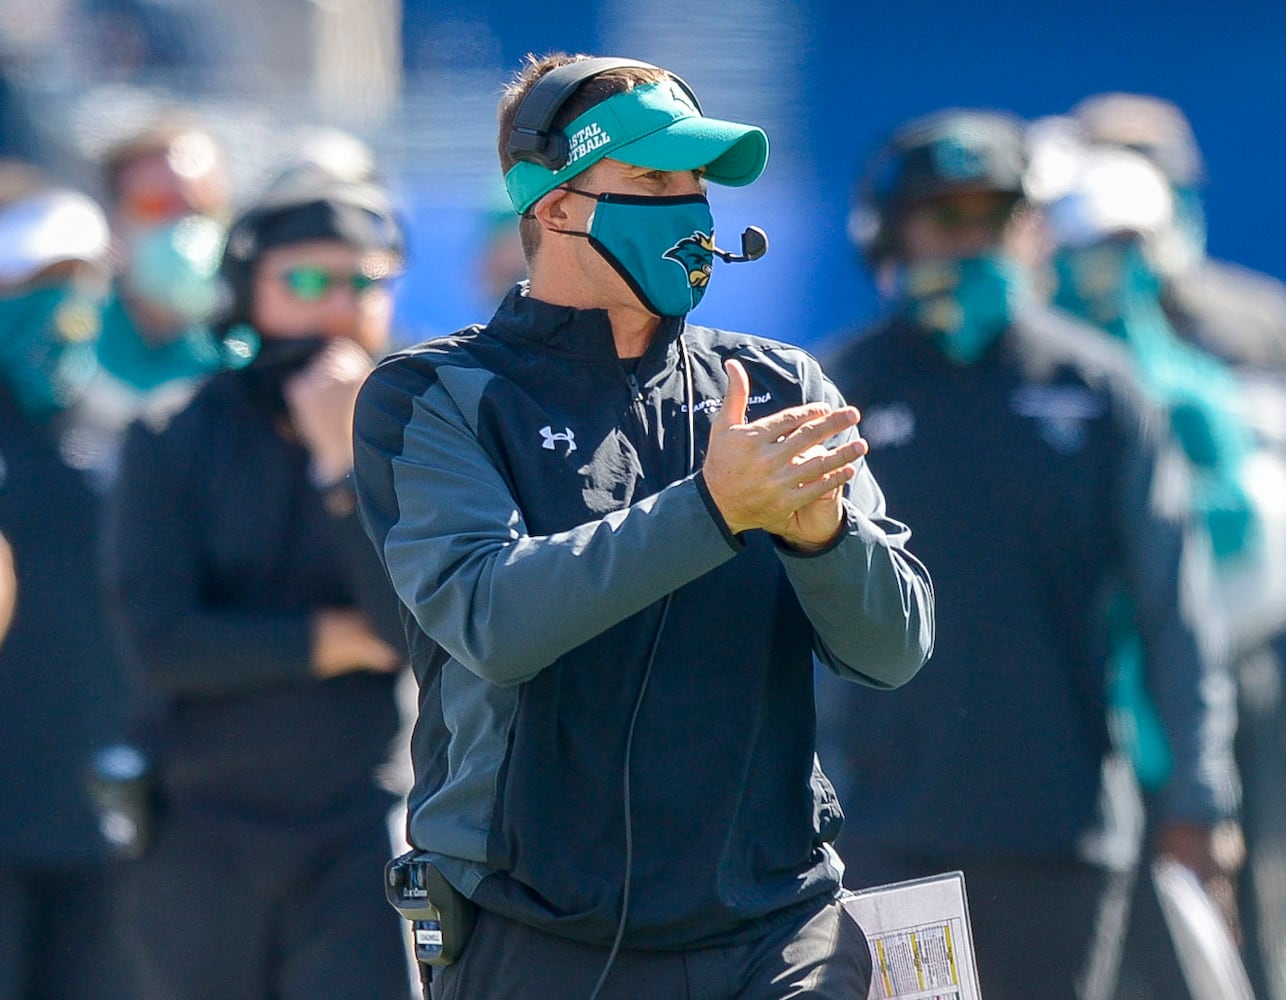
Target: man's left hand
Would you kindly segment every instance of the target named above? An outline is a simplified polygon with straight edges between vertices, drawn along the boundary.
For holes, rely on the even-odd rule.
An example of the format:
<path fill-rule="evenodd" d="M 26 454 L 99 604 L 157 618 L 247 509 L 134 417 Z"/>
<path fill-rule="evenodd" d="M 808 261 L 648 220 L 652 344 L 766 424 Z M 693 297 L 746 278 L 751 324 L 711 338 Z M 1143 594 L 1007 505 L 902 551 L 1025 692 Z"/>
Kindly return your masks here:
<path fill-rule="evenodd" d="M 723 405 L 713 422 L 703 473 L 709 492 L 730 530 L 736 533 L 755 528 L 765 529 L 801 551 L 818 550 L 831 542 L 843 526 L 842 490 L 855 473 L 853 464 L 866 453 L 867 445 L 859 436 L 831 449 L 824 442 L 856 425 L 860 417 L 854 407 L 831 408 L 819 402 L 786 408 L 747 424 L 746 418 L 750 381 L 742 363 L 731 358 L 725 364 L 729 384 Z"/>

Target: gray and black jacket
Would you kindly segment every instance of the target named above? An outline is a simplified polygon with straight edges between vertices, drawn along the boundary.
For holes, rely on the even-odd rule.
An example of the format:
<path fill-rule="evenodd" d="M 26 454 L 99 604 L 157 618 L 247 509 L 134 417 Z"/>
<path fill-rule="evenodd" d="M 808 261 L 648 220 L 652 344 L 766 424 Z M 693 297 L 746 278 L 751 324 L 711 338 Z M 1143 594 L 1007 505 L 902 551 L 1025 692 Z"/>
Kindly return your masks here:
<path fill-rule="evenodd" d="M 632 371 L 616 356 L 607 313 L 552 306 L 527 297 L 520 284 L 489 323 L 409 349 L 381 363 L 359 396 L 355 425 L 357 490 L 361 515 L 404 604 L 421 706 L 412 746 L 416 781 L 409 802 L 409 839 L 439 857 L 448 878 L 483 907 L 573 939 L 610 945 L 620 916 L 626 857 L 625 769 L 631 721 L 637 711 L 628 768 L 632 890 L 625 946 L 670 949 L 737 939 L 757 919 L 836 890 L 842 873 L 830 847 L 842 815 L 814 754 L 813 654 L 840 676 L 885 689 L 908 681 L 931 653 L 933 589 L 923 566 L 905 550 L 909 530 L 886 515 L 883 495 L 864 465 L 848 491 L 847 528 L 829 550 L 807 557 L 787 551 L 761 530 L 731 535 L 711 500 L 699 472 L 714 415 L 725 393 L 724 359 L 740 358 L 752 378 L 749 420 L 804 401 L 841 399 L 809 354 L 786 345 L 671 321 Z"/>

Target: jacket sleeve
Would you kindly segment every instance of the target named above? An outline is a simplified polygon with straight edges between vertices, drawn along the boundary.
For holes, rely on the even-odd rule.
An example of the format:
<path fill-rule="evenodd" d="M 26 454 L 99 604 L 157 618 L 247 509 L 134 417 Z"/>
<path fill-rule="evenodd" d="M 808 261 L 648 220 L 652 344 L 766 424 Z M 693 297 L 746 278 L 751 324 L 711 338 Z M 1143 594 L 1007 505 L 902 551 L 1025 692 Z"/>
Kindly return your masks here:
<path fill-rule="evenodd" d="M 205 449 L 185 446 L 136 422 L 129 431 L 123 449 L 120 470 L 109 498 L 103 557 L 109 611 L 128 662 L 147 684 L 171 696 L 213 694 L 251 690 L 311 676 L 311 627 L 309 610 L 272 610 L 221 608 L 207 600 L 200 512 L 204 508 L 195 485 L 202 482 L 201 467 L 210 459 Z"/>
<path fill-rule="evenodd" d="M 1146 656 L 1148 684 L 1170 746 L 1171 775 L 1155 798 L 1159 822 L 1213 822 L 1236 814 L 1240 788 L 1232 745 L 1236 724 L 1236 692 L 1216 603 L 1202 595 L 1210 583 L 1207 566 L 1197 559 L 1186 529 L 1189 506 L 1182 481 L 1167 474 L 1159 420 L 1140 418 L 1141 431 L 1130 438 L 1124 457 L 1118 511 L 1126 555 L 1129 587 Z"/>
<path fill-rule="evenodd" d="M 406 632 L 401 614 L 401 604 L 392 588 L 387 574 L 360 522 L 353 497 L 351 510 L 342 511 L 334 516 L 333 527 L 345 563 L 349 570 L 349 582 L 355 606 L 366 615 L 371 628 L 380 639 L 400 652 L 405 660 L 409 655 Z"/>
<path fill-rule="evenodd" d="M 567 652 L 736 555 L 740 545 L 713 518 L 692 475 L 628 507 L 559 533 L 530 535 L 518 504 L 475 433 L 477 409 L 490 375 L 479 369 L 440 367 L 420 385 L 398 361 L 377 368 L 359 394 L 355 422 L 355 481 L 361 517 L 399 596 L 424 632 L 456 660 L 483 678 L 504 686 L 524 682 Z M 558 600 L 533 599 L 542 593 Z"/>
<path fill-rule="evenodd" d="M 931 579 L 925 567 L 904 546 L 911 533 L 904 525 L 885 516 L 879 489 L 864 462 L 845 505 L 846 523 L 838 542 L 821 553 L 806 555 L 778 546 L 787 575 L 814 629 L 814 647 L 819 660 L 838 676 L 880 688 L 894 688 L 909 681 L 931 656 L 934 640 L 934 593 Z"/>
<path fill-rule="evenodd" d="M 849 483 L 845 499 L 845 526 L 836 543 L 821 552 L 805 555 L 779 544 L 778 550 L 790 581 L 814 629 L 814 647 L 819 661 L 838 676 L 880 688 L 894 688 L 910 680 L 931 656 L 935 634 L 934 590 L 928 570 L 905 548 L 912 534 L 908 527 L 887 515 L 884 495 L 864 459 L 857 464 L 857 476 Z M 845 405 L 841 394 L 813 363 L 808 368 L 813 377 L 804 379 L 806 395 L 817 395 L 833 406 Z"/>

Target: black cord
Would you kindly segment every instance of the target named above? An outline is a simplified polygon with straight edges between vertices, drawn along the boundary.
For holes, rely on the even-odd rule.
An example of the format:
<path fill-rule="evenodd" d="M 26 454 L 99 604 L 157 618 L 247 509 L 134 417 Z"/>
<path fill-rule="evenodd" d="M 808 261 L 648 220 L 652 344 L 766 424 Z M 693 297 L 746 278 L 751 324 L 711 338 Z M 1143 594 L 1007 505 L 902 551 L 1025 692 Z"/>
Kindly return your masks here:
<path fill-rule="evenodd" d="M 671 592 L 666 596 L 628 728 L 625 747 L 622 779 L 625 841 L 625 868 L 623 882 L 621 912 L 614 940 L 605 964 L 588 1000 L 597 1000 L 619 952 L 627 922 L 632 884 L 633 844 L 632 823 L 632 803 L 630 774 L 634 736 L 637 722 L 655 661 L 673 597 Z M 690 359 L 686 344 L 681 332 L 679 342 L 684 372 L 688 431 L 688 474 L 695 472 L 695 440 L 694 393 Z"/>
<path fill-rule="evenodd" d="M 622 782 L 623 790 L 625 842 L 625 868 L 622 894 L 621 913 L 614 941 L 605 965 L 588 1000 L 597 999 L 618 954 L 623 938 L 628 916 L 632 881 L 633 845 L 630 769 L 636 725 L 655 660 L 673 595 L 669 594 L 665 598 L 660 619 L 633 711 L 626 740 Z"/>

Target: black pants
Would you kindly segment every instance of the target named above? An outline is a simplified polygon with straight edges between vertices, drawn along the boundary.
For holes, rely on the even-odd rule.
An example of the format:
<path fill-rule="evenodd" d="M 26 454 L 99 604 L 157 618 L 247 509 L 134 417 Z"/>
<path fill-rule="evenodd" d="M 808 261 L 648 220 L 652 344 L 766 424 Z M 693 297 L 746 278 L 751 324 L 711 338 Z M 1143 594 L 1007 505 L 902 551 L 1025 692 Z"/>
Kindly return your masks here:
<path fill-rule="evenodd" d="M 1235 747 L 1243 789 L 1242 823 L 1247 849 L 1246 863 L 1238 878 L 1238 908 L 1243 938 L 1242 958 L 1256 996 L 1262 1000 L 1286 1000 L 1286 798 L 1281 793 L 1282 762 L 1286 759 L 1286 700 L 1283 696 L 1282 662 L 1286 654 L 1285 638 L 1277 640 L 1277 648 L 1255 650 L 1239 663 L 1239 723 Z M 1142 877 L 1137 882 L 1116 1000 L 1190 1000 L 1191 994 L 1150 878 Z"/>
<path fill-rule="evenodd" d="M 1071 859 L 999 859 L 966 855 L 922 857 L 879 856 L 864 852 L 849 858 L 846 882 L 850 887 L 870 886 L 957 870 L 963 871 L 983 998 L 991 1000 L 1108 1000 L 1114 987 L 1126 918 L 1131 875 L 1113 872 Z"/>
<path fill-rule="evenodd" d="M 406 1000 L 412 991 L 403 924 L 383 895 L 383 867 L 392 851 L 383 813 L 343 834 L 319 835 L 302 823 L 297 829 L 270 829 L 215 816 L 168 809 L 150 854 L 132 866 L 124 889 L 122 929 L 141 981 L 140 996 L 152 1000 Z"/>
<path fill-rule="evenodd" d="M 1278 638 L 1272 649 L 1262 649 L 1239 664 L 1240 684 L 1239 725 L 1236 744 L 1238 765 L 1243 787 L 1243 826 L 1247 850 L 1246 863 L 1239 880 L 1239 909 L 1244 941 L 1243 954 L 1256 995 L 1263 1000 L 1286 1000 L 1286 797 L 1282 793 L 1282 772 L 1286 752 L 1286 636 Z"/>
<path fill-rule="evenodd" d="M 616 955 L 598 1000 L 784 1000 L 807 997 L 816 1000 L 864 1000 L 870 987 L 871 959 L 865 936 L 836 900 L 826 899 L 814 906 L 766 921 L 764 933 L 749 943 L 726 947 L 664 952 L 623 949 Z M 431 1000 L 588 1000 L 606 964 L 609 950 L 557 937 L 480 910 L 477 923 L 462 956 L 454 965 L 434 971 Z"/>
<path fill-rule="evenodd" d="M 130 981 L 113 920 L 116 870 L 106 861 L 91 865 L 81 864 L 47 868 L 0 868 L 0 999 L 17 1000 L 136 1000 L 144 995 Z"/>

